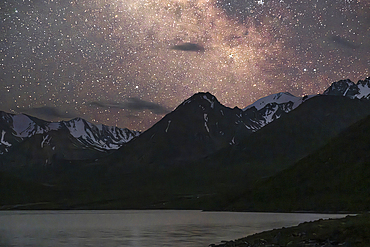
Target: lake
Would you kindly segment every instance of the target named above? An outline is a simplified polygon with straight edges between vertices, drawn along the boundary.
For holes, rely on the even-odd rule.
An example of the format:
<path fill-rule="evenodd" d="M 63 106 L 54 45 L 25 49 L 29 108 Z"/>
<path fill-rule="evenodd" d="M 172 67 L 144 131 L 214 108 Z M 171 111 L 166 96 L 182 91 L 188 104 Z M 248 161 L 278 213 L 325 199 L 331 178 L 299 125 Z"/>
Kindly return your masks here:
<path fill-rule="evenodd" d="M 324 214 L 276 213 L 250 213 L 228 212 L 206 212 L 189 210 L 128 210 L 116 211 L 73 210 L 69 211 L 0 211 L 0 246 L 20 246 L 24 247 L 59 246 L 138 246 L 142 247 L 149 246 L 203 247 L 213 243 L 219 243 L 223 240 L 232 240 L 262 231 L 295 225 L 302 222 L 320 219 L 345 217 L 345 215 Z"/>

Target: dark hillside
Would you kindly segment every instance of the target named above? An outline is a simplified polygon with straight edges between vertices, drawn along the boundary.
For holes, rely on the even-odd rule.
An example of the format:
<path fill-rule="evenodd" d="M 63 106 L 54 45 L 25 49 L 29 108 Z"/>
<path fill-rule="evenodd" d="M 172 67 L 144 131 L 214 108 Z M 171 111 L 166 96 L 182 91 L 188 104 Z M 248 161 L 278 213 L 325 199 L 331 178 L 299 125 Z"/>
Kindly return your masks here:
<path fill-rule="evenodd" d="M 240 200 L 231 207 L 237 209 L 243 208 L 246 203 L 259 210 L 276 211 L 368 211 L 370 206 L 370 115 L 342 132 L 322 148 L 304 158 L 291 167 L 283 171 L 268 179 L 258 181 L 254 187 L 252 198 L 246 198 Z"/>

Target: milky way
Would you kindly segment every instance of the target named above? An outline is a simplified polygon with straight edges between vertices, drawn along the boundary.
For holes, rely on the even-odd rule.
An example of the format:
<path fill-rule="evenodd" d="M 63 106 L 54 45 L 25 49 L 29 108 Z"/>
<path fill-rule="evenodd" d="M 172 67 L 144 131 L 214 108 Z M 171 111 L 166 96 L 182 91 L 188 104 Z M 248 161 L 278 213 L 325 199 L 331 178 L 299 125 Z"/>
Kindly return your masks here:
<path fill-rule="evenodd" d="M 17 113 L 22 112 L 55 121 L 79 116 L 93 122 L 140 130 L 147 129 L 187 98 L 200 91 L 213 93 L 223 105 L 244 108 L 259 98 L 282 91 L 287 91 L 297 96 L 321 93 L 334 81 L 348 78 L 356 82 L 369 76 L 370 60 L 370 0 L 297 1 L 291 0 L 148 0 L 42 1 L 13 0 L 0 2 L 1 26 L 0 35 L 0 110 Z"/>

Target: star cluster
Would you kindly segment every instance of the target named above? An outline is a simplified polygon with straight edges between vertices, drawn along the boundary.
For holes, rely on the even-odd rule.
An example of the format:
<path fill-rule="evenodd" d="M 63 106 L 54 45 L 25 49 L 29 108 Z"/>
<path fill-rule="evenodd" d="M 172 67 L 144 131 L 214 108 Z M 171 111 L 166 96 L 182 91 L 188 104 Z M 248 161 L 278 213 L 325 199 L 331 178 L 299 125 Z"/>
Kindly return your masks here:
<path fill-rule="evenodd" d="M 334 81 L 348 78 L 355 81 L 369 76 L 370 60 L 370 2 L 366 0 L 307 0 L 175 0 L 21 0 L 5 0 L 0 3 L 0 110 L 29 113 L 51 121 L 79 116 L 93 122 L 140 130 L 145 130 L 191 95 L 200 91 L 213 93 L 223 105 L 243 108 L 259 98 L 282 91 L 288 91 L 296 96 L 321 93 Z"/>

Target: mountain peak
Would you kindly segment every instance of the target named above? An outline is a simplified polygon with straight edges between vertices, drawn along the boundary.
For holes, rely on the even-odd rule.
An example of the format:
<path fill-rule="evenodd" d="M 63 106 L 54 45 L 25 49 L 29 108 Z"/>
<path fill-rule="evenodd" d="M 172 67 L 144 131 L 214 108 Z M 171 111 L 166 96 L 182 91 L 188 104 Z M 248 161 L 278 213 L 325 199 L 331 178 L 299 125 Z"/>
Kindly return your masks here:
<path fill-rule="evenodd" d="M 358 86 L 359 92 L 356 96 L 357 98 L 362 99 L 369 99 L 370 97 L 370 77 L 369 77 L 364 80 L 359 80 L 357 84 L 356 83 L 357 88 Z"/>
<path fill-rule="evenodd" d="M 263 108 L 267 105 L 273 103 L 282 104 L 286 103 L 291 102 L 294 104 L 298 103 L 297 104 L 297 106 L 301 103 L 302 99 L 302 98 L 294 96 L 288 92 L 278 92 L 280 93 L 272 94 L 270 95 L 265 97 L 258 100 L 252 104 L 243 109 L 243 111 L 247 111 L 246 110 L 251 108 L 254 107 L 258 110 L 259 110 Z"/>
<path fill-rule="evenodd" d="M 190 104 L 188 103 L 196 102 L 202 104 L 205 102 L 207 102 L 209 103 L 211 108 L 214 108 L 215 103 L 218 104 L 220 104 L 216 97 L 210 93 L 208 92 L 199 92 L 195 94 L 188 99 L 183 102 L 180 106 L 183 105 Z"/>
<path fill-rule="evenodd" d="M 193 100 L 197 99 L 200 100 L 198 99 L 202 99 L 213 100 L 211 101 L 217 100 L 215 96 L 208 92 L 199 92 L 195 94 L 188 99 L 195 99 Z"/>
<path fill-rule="evenodd" d="M 70 120 L 66 121 L 67 122 L 76 122 L 85 121 L 85 120 L 79 117 L 75 117 L 77 118 L 74 118 Z"/>
<path fill-rule="evenodd" d="M 359 80 L 357 84 L 359 87 L 359 85 L 366 86 L 370 87 L 370 77 L 368 77 L 364 80 Z"/>
<path fill-rule="evenodd" d="M 346 80 L 342 80 L 335 82 L 333 82 L 329 88 L 324 91 L 323 95 L 327 95 L 344 96 L 348 97 L 353 98 L 359 93 L 359 89 L 355 83 L 348 79 L 344 79 Z"/>

